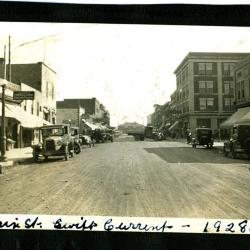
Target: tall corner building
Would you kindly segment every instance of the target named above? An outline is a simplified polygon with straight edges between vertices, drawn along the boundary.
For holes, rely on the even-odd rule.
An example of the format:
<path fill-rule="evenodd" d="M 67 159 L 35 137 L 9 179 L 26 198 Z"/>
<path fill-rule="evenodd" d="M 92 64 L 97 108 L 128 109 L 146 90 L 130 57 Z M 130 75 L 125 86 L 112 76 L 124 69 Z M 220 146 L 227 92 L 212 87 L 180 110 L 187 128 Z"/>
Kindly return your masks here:
<path fill-rule="evenodd" d="M 189 52 L 178 66 L 174 72 L 176 76 L 176 92 L 175 90 L 176 112 L 178 115 L 178 130 L 183 136 L 187 129 L 194 132 L 195 128 L 204 126 L 212 128 L 215 135 L 219 130 L 220 124 L 228 118 L 235 110 L 234 70 L 236 64 L 245 58 L 250 55 L 250 53 L 229 53 Z"/>

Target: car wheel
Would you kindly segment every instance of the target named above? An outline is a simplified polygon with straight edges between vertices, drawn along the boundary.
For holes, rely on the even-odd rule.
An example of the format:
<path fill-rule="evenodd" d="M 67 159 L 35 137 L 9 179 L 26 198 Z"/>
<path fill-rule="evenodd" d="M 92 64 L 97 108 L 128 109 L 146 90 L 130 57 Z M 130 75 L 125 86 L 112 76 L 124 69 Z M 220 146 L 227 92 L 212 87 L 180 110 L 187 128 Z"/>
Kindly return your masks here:
<path fill-rule="evenodd" d="M 79 144 L 75 144 L 74 147 L 74 152 L 75 154 L 79 154 L 81 152 L 81 148 Z"/>
<path fill-rule="evenodd" d="M 233 157 L 231 158 L 236 159 L 237 154 L 236 153 L 234 150 L 234 147 L 232 147 L 232 152 L 231 150 L 232 156 Z"/>
<path fill-rule="evenodd" d="M 33 160 L 36 162 L 38 162 L 39 156 L 40 155 L 34 154 L 33 155 Z"/>

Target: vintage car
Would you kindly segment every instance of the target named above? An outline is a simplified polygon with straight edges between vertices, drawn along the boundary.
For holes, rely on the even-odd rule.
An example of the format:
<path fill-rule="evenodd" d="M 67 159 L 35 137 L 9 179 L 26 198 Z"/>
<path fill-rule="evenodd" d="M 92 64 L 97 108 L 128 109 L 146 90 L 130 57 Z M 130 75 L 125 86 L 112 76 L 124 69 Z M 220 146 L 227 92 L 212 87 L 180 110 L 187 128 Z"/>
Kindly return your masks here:
<path fill-rule="evenodd" d="M 105 131 L 101 129 L 95 129 L 92 133 L 92 137 L 95 141 L 96 143 L 100 143 L 100 142 L 104 143 L 105 141 Z"/>
<path fill-rule="evenodd" d="M 94 146 L 94 142 L 95 141 L 91 140 L 91 137 L 87 135 L 84 135 L 80 134 L 81 144 L 82 145 L 86 145 L 90 147 Z"/>
<path fill-rule="evenodd" d="M 75 154 L 79 154 L 81 151 L 81 143 L 82 141 L 80 137 L 79 131 L 79 127 L 70 127 L 71 135 L 73 137 L 74 143 L 74 152 Z"/>
<path fill-rule="evenodd" d="M 246 154 L 250 159 L 250 124 L 236 124 L 238 125 L 234 125 L 232 131 L 230 140 L 225 141 L 224 144 L 223 152 L 226 157 L 230 152 L 232 158 L 236 158 L 238 154 Z"/>
<path fill-rule="evenodd" d="M 113 142 L 114 138 L 113 131 L 114 130 L 108 129 L 106 131 L 102 133 L 102 135 L 104 139 L 105 143 L 106 142 L 108 141 Z"/>
<path fill-rule="evenodd" d="M 47 157 L 54 156 L 63 156 L 67 161 L 70 155 L 72 158 L 74 154 L 74 140 L 70 132 L 70 126 L 68 125 L 46 125 L 48 126 L 43 126 L 36 129 L 39 131 L 39 139 L 37 144 L 33 145 L 32 144 L 33 152 L 33 159 L 38 162 L 39 156 L 44 156 L 45 160 L 49 158 Z"/>
<path fill-rule="evenodd" d="M 213 143 L 214 141 L 212 135 L 212 130 L 211 128 L 207 128 L 204 127 L 200 128 L 196 128 L 195 132 L 195 136 L 191 138 L 191 144 L 193 148 L 196 148 L 197 145 L 206 146 L 211 149 L 213 147 Z"/>

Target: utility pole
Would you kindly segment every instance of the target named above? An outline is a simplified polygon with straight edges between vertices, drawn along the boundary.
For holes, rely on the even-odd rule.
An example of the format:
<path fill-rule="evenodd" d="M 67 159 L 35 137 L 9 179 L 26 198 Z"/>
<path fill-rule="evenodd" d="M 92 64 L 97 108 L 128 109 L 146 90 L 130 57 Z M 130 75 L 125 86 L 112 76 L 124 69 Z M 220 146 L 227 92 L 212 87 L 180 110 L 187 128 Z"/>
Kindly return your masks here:
<path fill-rule="evenodd" d="M 0 140 L 1 146 L 1 156 L 0 161 L 3 162 L 7 161 L 7 159 L 5 155 L 6 153 L 6 139 L 5 122 L 5 89 L 6 85 L 4 81 L 1 85 L 2 87 L 2 108 L 1 125 L 1 136 Z M 6 74 L 6 46 L 4 46 L 4 80 L 5 82 Z"/>
<path fill-rule="evenodd" d="M 11 36 L 9 36 L 9 62 L 8 75 L 8 79 L 7 79 L 10 83 L 11 81 Z"/>

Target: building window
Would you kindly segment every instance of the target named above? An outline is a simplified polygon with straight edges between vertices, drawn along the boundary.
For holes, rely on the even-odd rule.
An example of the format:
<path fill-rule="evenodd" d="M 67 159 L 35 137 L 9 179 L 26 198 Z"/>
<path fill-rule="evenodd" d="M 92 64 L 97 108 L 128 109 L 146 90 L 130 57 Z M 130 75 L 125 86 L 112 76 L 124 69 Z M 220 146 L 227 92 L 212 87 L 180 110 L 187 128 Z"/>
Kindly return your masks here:
<path fill-rule="evenodd" d="M 241 100 L 239 99 L 244 99 L 245 97 L 245 88 L 244 79 L 243 81 L 239 81 L 236 86 L 237 86 L 237 99 Z"/>
<path fill-rule="evenodd" d="M 55 96 L 54 89 L 55 91 L 53 83 L 52 85 L 52 100 L 54 100 Z"/>
<path fill-rule="evenodd" d="M 27 100 L 25 100 L 24 103 L 24 110 L 27 111 Z"/>
<path fill-rule="evenodd" d="M 224 81 L 224 94 L 233 94 L 233 81 L 229 81 L 228 80 Z"/>
<path fill-rule="evenodd" d="M 214 99 L 212 98 L 207 98 L 207 109 L 212 110 L 214 105 Z"/>
<path fill-rule="evenodd" d="M 233 109 L 233 105 L 234 99 L 232 98 L 225 98 L 224 101 L 224 110 L 227 111 L 232 111 Z"/>
<path fill-rule="evenodd" d="M 202 111 L 210 111 L 214 110 L 214 98 L 199 98 L 199 109 Z"/>
<path fill-rule="evenodd" d="M 213 93 L 213 85 L 214 87 L 213 81 L 199 81 L 199 93 L 204 93 L 202 94 L 207 93 Z"/>
<path fill-rule="evenodd" d="M 243 100 L 245 98 L 244 85 L 244 81 L 242 81 L 241 84 L 241 90 L 242 96 L 241 94 Z"/>
<path fill-rule="evenodd" d="M 39 116 L 39 102 L 37 102 L 37 116 Z"/>
<path fill-rule="evenodd" d="M 199 99 L 200 103 L 200 110 L 206 110 L 206 98 L 201 98 Z"/>
<path fill-rule="evenodd" d="M 31 114 L 34 114 L 34 101 L 32 101 L 31 110 Z"/>
<path fill-rule="evenodd" d="M 198 70 L 199 74 L 212 74 L 213 70 L 213 63 L 198 63 Z"/>
<path fill-rule="evenodd" d="M 233 63 L 223 63 L 223 75 L 228 75 L 226 76 L 232 75 L 233 71 L 234 65 Z"/>

